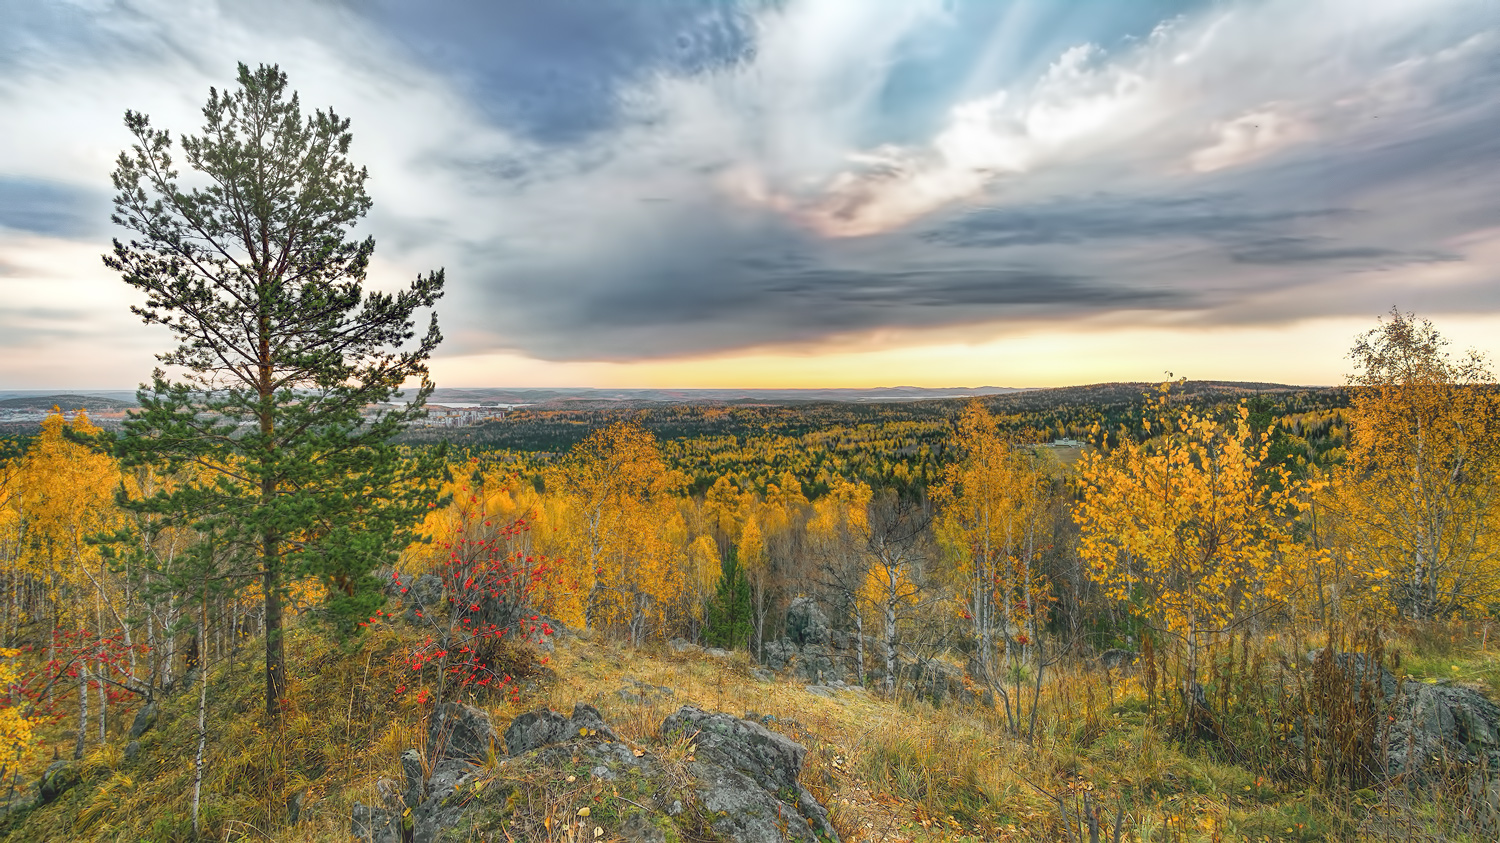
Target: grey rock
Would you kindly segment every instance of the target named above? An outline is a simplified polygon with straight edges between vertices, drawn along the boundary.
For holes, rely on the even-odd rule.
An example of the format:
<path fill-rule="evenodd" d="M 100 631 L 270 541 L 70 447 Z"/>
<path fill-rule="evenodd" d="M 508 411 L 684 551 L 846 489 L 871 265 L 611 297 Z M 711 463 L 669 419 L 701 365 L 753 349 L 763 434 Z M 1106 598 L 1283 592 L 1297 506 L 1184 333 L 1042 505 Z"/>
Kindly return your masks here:
<path fill-rule="evenodd" d="M 401 754 L 400 761 L 402 772 L 402 780 L 401 799 L 405 806 L 414 808 L 422 802 L 424 795 L 424 773 L 421 753 L 415 749 L 407 749 Z"/>
<path fill-rule="evenodd" d="M 625 680 L 627 685 L 616 691 L 616 695 L 622 700 L 631 704 L 642 704 L 659 700 L 676 695 L 675 691 L 667 686 L 658 686 L 627 676 Z"/>
<path fill-rule="evenodd" d="M 460 787 L 471 782 L 479 771 L 477 767 L 461 759 L 449 759 L 439 763 L 427 784 L 427 797 L 411 814 L 411 843 L 436 843 L 444 829 L 456 827 L 466 806 L 465 800 L 454 798 Z"/>
<path fill-rule="evenodd" d="M 434 762 L 444 759 L 460 759 L 477 763 L 485 762 L 496 742 L 497 734 L 488 714 L 483 711 L 463 704 L 450 702 L 444 704 L 433 714 L 429 727 L 428 746 Z"/>
<path fill-rule="evenodd" d="M 964 671 L 937 659 L 919 659 L 914 663 L 904 668 L 903 672 L 908 674 L 913 688 L 918 696 L 931 702 L 935 705 L 955 704 L 964 705 L 976 705 L 984 703 L 984 696 L 964 681 Z"/>
<path fill-rule="evenodd" d="M 138 739 L 147 731 L 155 725 L 160 715 L 160 708 L 157 702 L 151 701 L 146 704 L 138 711 L 133 720 L 128 735 L 130 740 Z"/>
<path fill-rule="evenodd" d="M 505 732 L 504 737 L 507 755 L 514 757 L 521 755 L 543 746 L 560 742 L 569 738 L 569 718 L 558 712 L 548 709 L 523 714 L 515 718 Z"/>
<path fill-rule="evenodd" d="M 296 825 L 299 821 L 306 804 L 307 791 L 303 789 L 297 791 L 290 796 L 287 801 L 287 823 L 290 825 Z"/>
<path fill-rule="evenodd" d="M 593 707 L 579 704 L 569 717 L 546 709 L 520 716 L 506 729 L 505 742 L 512 756 L 526 754 L 525 761 L 504 760 L 501 767 L 519 763 L 526 769 L 550 770 L 559 777 L 582 762 L 594 778 L 605 782 L 638 777 L 658 795 L 639 807 L 644 813 L 621 817 L 613 838 L 633 843 L 666 843 L 665 823 L 692 811 L 712 826 L 718 838 L 731 843 L 752 843 L 837 841 L 825 811 L 797 781 L 806 752 L 801 745 L 754 722 L 685 707 L 663 722 L 663 733 L 690 732 L 697 746 L 687 780 L 666 778 L 667 769 L 654 754 L 636 749 L 618 740 Z M 354 806 L 351 831 L 365 843 L 437 843 L 442 840 L 471 839 L 477 823 L 490 823 L 515 794 L 502 786 L 479 790 L 480 779 L 496 773 L 472 764 L 469 757 L 442 757 L 433 770 L 420 803 L 409 810 L 395 798 L 396 782 L 387 782 L 381 788 L 387 807 Z M 406 762 L 421 760 L 413 753 L 403 757 L 403 777 L 422 774 Z M 680 797 L 679 787 L 688 787 L 694 798 Z M 450 722 L 462 718 L 450 712 Z"/>
<path fill-rule="evenodd" d="M 625 819 L 619 829 L 619 835 L 623 843 L 666 843 L 666 837 L 663 831 L 651 823 L 649 819 L 639 814 L 635 814 Z"/>
<path fill-rule="evenodd" d="M 724 714 L 708 713 L 687 705 L 662 722 L 662 735 L 693 735 L 698 748 L 695 761 L 688 766 L 698 782 L 697 793 L 711 816 L 715 832 L 738 843 L 769 843 L 786 840 L 797 841 L 838 840 L 824 810 L 798 781 L 805 754 L 804 746 L 759 724 Z M 777 797 L 794 794 L 794 804 Z"/>
<path fill-rule="evenodd" d="M 684 639 L 680 638 L 674 638 L 667 641 L 667 646 L 673 653 L 693 653 L 702 652 L 703 648 Z"/>
<path fill-rule="evenodd" d="M 385 806 L 390 809 L 403 810 L 406 806 L 400 787 L 395 781 L 389 778 L 383 777 L 376 781 L 377 792 Z"/>
<path fill-rule="evenodd" d="M 764 648 L 764 658 L 766 666 L 773 671 L 782 671 L 788 669 L 799 656 L 799 648 L 790 639 L 782 638 L 767 643 Z"/>
<path fill-rule="evenodd" d="M 714 658 L 723 660 L 731 658 L 731 652 L 721 648 L 711 647 L 704 651 L 707 656 Z"/>
<path fill-rule="evenodd" d="M 827 617 L 819 608 L 812 597 L 796 597 L 788 607 L 785 626 L 787 638 L 794 644 L 803 648 L 809 644 L 826 645 L 830 642 L 830 625 Z"/>
<path fill-rule="evenodd" d="M 1399 694 L 1393 705 L 1394 712 L 1386 751 L 1392 775 L 1416 775 L 1437 774 L 1445 767 L 1468 768 L 1492 778 L 1500 769 L 1500 707 L 1474 689 L 1450 684 L 1435 684 L 1406 680 L 1401 683 Z"/>
<path fill-rule="evenodd" d="M 1356 690 L 1359 683 L 1378 681 L 1381 696 L 1388 700 L 1394 697 L 1400 689 L 1396 676 L 1372 659 L 1368 659 L 1364 653 L 1355 652 L 1332 653 L 1329 657 L 1348 679 L 1354 683 Z M 1326 649 L 1317 648 L 1308 652 L 1306 660 L 1316 668 Z"/>
<path fill-rule="evenodd" d="M 351 835 L 364 843 L 402 843 L 402 830 L 399 818 L 379 807 L 356 803 L 352 810 Z"/>
<path fill-rule="evenodd" d="M 142 748 L 142 746 L 139 740 L 132 740 L 126 745 L 123 755 L 125 762 L 133 762 L 138 758 Z"/>
<path fill-rule="evenodd" d="M 793 667 L 793 672 L 796 677 L 812 683 L 824 683 L 830 681 L 842 681 L 844 673 L 830 648 L 826 644 L 810 643 L 803 646 Z"/>
<path fill-rule="evenodd" d="M 417 617 L 417 612 L 426 613 L 440 607 L 443 601 L 444 593 L 442 579 L 432 574 L 423 574 L 413 579 L 402 581 L 405 592 L 403 596 L 406 609 L 404 615 L 407 622 L 417 624 L 422 623 L 424 619 Z"/>
<path fill-rule="evenodd" d="M 38 784 L 39 803 L 46 804 L 51 802 L 82 782 L 82 770 L 79 762 L 68 760 L 59 760 L 51 763 L 45 770 Z"/>
<path fill-rule="evenodd" d="M 1387 774 L 1412 786 L 1423 787 L 1441 781 L 1466 780 L 1470 796 L 1490 806 L 1489 831 L 1500 830 L 1500 814 L 1500 706 L 1475 689 L 1445 682 L 1431 683 L 1399 678 L 1361 652 L 1332 653 L 1316 650 L 1306 654 L 1315 672 L 1335 665 L 1339 670 L 1331 675 L 1345 679 L 1341 693 L 1368 699 L 1382 705 L 1390 723 L 1383 751 Z M 1323 673 L 1315 681 L 1328 682 L 1330 674 Z"/>
<path fill-rule="evenodd" d="M 513 757 L 521 755 L 541 747 L 580 737 L 584 728 L 606 740 L 613 741 L 619 740 L 593 706 L 580 703 L 575 706 L 572 717 L 566 717 L 558 712 L 546 709 L 519 715 L 506 730 L 504 738 L 507 754 Z"/>

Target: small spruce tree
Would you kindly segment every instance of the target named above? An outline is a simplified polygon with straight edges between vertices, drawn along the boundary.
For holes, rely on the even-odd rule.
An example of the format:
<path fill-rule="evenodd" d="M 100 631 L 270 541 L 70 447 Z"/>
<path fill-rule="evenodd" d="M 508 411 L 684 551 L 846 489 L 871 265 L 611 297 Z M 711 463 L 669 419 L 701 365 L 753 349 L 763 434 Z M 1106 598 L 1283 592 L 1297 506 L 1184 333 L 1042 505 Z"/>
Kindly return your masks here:
<path fill-rule="evenodd" d="M 753 620 L 750 588 L 745 569 L 739 564 L 737 548 L 731 547 L 724 557 L 721 576 L 715 592 L 708 605 L 704 635 L 706 642 L 711 646 L 733 649 L 746 647 L 753 630 Z"/>

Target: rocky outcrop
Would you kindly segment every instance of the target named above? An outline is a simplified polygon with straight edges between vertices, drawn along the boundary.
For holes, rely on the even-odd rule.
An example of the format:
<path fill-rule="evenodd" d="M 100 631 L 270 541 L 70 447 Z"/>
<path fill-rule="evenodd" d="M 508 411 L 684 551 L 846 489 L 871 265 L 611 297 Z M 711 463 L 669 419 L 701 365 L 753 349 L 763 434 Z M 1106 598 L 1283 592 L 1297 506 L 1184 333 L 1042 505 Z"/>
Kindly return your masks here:
<path fill-rule="evenodd" d="M 680 736 L 691 738 L 698 748 L 689 768 L 697 783 L 697 795 L 712 817 L 713 830 L 726 839 L 740 843 L 774 843 L 778 841 L 803 841 L 838 840 L 825 810 L 798 781 L 806 750 L 802 745 L 755 722 L 720 713 L 708 713 L 688 705 L 664 720 L 661 729 L 664 737 Z"/>
<path fill-rule="evenodd" d="M 1420 787 L 1442 780 L 1466 782 L 1469 795 L 1488 805 L 1493 819 L 1500 819 L 1500 706 L 1485 697 L 1479 690 L 1444 681 L 1430 682 L 1399 678 L 1362 653 L 1348 652 L 1325 656 L 1320 649 L 1307 654 L 1315 669 L 1325 657 L 1347 678 L 1346 693 L 1379 695 L 1389 727 L 1384 736 L 1383 757 L 1386 774 L 1393 780 Z"/>
<path fill-rule="evenodd" d="M 1114 648 L 1103 651 L 1099 656 L 1097 662 L 1099 667 L 1105 670 L 1127 673 L 1132 673 L 1139 658 L 1139 653 L 1133 650 Z"/>
<path fill-rule="evenodd" d="M 419 613 L 425 614 L 439 609 L 443 604 L 443 582 L 437 575 L 425 573 L 418 576 L 404 575 L 396 575 L 393 579 L 392 585 L 402 599 L 405 608 L 404 617 L 408 623 L 416 624 L 420 623 Z"/>
<path fill-rule="evenodd" d="M 965 678 L 964 671 L 940 660 L 919 658 L 901 668 L 917 696 L 939 706 L 951 704 L 968 705 L 994 705 L 991 691 L 976 686 Z"/>
<path fill-rule="evenodd" d="M 857 643 L 852 636 L 833 631 L 827 617 L 811 597 L 798 597 L 793 600 L 788 608 L 784 629 L 784 637 L 767 642 L 764 648 L 764 660 L 769 670 L 789 673 L 801 680 L 818 684 L 846 681 L 858 675 Z M 872 651 L 867 650 L 867 658 Z"/>
<path fill-rule="evenodd" d="M 160 715 L 160 707 L 157 702 L 153 701 L 147 703 L 139 709 L 134 718 L 127 737 L 133 741 L 140 738 L 143 734 L 155 725 Z"/>
<path fill-rule="evenodd" d="M 730 843 L 764 843 L 837 841 L 825 810 L 798 781 L 806 749 L 758 723 L 685 706 L 662 723 L 661 734 L 668 745 L 689 746 L 688 754 L 672 759 L 621 742 L 593 706 L 579 704 L 569 716 L 545 709 L 518 716 L 506 729 L 502 740 L 508 757 L 487 768 L 474 762 L 477 747 L 497 744 L 484 712 L 449 703 L 441 714 L 449 733 L 430 777 L 423 781 L 421 755 L 412 751 L 402 757 L 404 791 L 398 795 L 395 783 L 382 780 L 386 805 L 354 807 L 351 832 L 366 843 L 433 843 L 446 840 L 499 839 L 501 830 L 526 832 L 528 817 L 522 816 L 536 787 L 572 787 L 585 805 L 573 814 L 585 840 L 604 837 L 642 843 L 664 843 L 670 829 L 689 832 L 675 837 L 696 839 L 709 832 Z M 607 792 L 617 799 L 618 805 L 599 802 Z M 590 797 L 598 819 L 588 819 Z"/>
<path fill-rule="evenodd" d="M 783 637 L 767 642 L 764 648 L 764 664 L 770 671 L 788 674 L 809 684 L 809 690 L 843 688 L 859 678 L 859 641 L 856 634 L 834 630 L 813 597 L 797 597 L 788 606 Z M 937 705 L 953 704 L 972 705 L 993 703 L 989 692 L 966 680 L 963 670 L 936 659 L 924 658 L 912 652 L 902 652 L 897 658 L 897 679 L 901 686 Z M 867 636 L 863 648 L 868 675 L 883 676 L 884 643 Z"/>
<path fill-rule="evenodd" d="M 81 765 L 78 761 L 60 760 L 52 763 L 47 767 L 38 783 L 39 804 L 46 804 L 55 800 L 64 793 L 82 783 L 83 778 Z"/>

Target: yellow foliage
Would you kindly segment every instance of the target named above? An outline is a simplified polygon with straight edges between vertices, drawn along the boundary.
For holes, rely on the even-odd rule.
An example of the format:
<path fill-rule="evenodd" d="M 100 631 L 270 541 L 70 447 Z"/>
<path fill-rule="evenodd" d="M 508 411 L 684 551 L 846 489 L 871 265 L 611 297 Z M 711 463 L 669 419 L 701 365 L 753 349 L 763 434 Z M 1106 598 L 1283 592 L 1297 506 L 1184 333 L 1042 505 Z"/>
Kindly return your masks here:
<path fill-rule="evenodd" d="M 972 625 L 982 662 L 988 666 L 994 630 L 1003 619 L 1007 642 L 1024 627 L 1033 633 L 1039 613 L 1038 598 L 1051 592 L 1036 561 L 1038 538 L 1054 467 L 1029 449 L 1016 448 L 1001 435 L 997 419 L 975 401 L 960 416 L 955 444 L 964 451 L 964 458 L 946 468 L 943 484 L 934 490 L 933 499 L 943 510 L 937 525 L 937 536 L 952 563 L 951 573 L 966 596 L 964 610 Z"/>
<path fill-rule="evenodd" d="M 588 625 L 626 626 L 637 642 L 649 627 L 660 629 L 668 607 L 675 606 L 683 591 L 687 552 L 687 525 L 672 495 L 686 483 L 680 472 L 668 470 L 654 436 L 634 422 L 618 422 L 595 432 L 571 452 L 563 468 L 553 476 L 564 502 L 556 528 L 567 553 L 566 567 L 588 594 L 583 616 Z"/>
<path fill-rule="evenodd" d="M 6 478 L 5 514 L 0 517 L 0 533 L 11 551 L 0 555 L 1 573 L 14 583 L 17 577 L 29 577 L 44 584 L 55 618 L 86 593 L 104 596 L 106 578 L 99 549 L 87 540 L 120 525 L 121 514 L 113 504 L 113 496 L 122 479 L 114 458 L 66 438 L 65 428 L 80 436 L 96 436 L 100 430 L 80 411 L 69 424 L 58 410 L 43 420 L 41 432 Z"/>
<path fill-rule="evenodd" d="M 1074 514 L 1081 529 L 1079 553 L 1091 566 L 1110 598 L 1134 602 L 1157 626 L 1187 644 L 1191 659 L 1202 645 L 1258 609 L 1281 602 L 1300 581 L 1295 572 L 1305 551 L 1292 542 L 1292 519 L 1307 506 L 1305 486 L 1281 468 L 1266 466 L 1268 436 L 1250 429 L 1248 408 L 1241 405 L 1235 417 L 1224 423 L 1183 408 L 1172 409 L 1168 401 L 1169 385 L 1163 385 L 1154 408 L 1157 437 L 1145 443 L 1126 441 L 1111 453 L 1087 453 L 1080 462 L 1081 497 Z"/>
<path fill-rule="evenodd" d="M 0 768 L 2 768 L 31 742 L 35 723 L 14 705 L 0 707 Z M 18 695 L 13 691 L 20 677 L 12 661 L 19 653 L 18 649 L 0 648 L 0 688 L 7 692 L 13 702 Z"/>
<path fill-rule="evenodd" d="M 1359 373 L 1350 378 L 1354 398 L 1348 412 L 1352 437 L 1346 463 L 1336 474 L 1329 496 L 1335 541 L 1359 594 L 1378 594 L 1381 601 L 1405 617 L 1429 619 L 1484 607 L 1500 596 L 1500 396 L 1493 390 L 1494 376 L 1476 355 L 1454 361 L 1442 349 L 1446 343 L 1429 322 L 1393 310 L 1390 321 L 1362 336 L 1351 353 Z"/>

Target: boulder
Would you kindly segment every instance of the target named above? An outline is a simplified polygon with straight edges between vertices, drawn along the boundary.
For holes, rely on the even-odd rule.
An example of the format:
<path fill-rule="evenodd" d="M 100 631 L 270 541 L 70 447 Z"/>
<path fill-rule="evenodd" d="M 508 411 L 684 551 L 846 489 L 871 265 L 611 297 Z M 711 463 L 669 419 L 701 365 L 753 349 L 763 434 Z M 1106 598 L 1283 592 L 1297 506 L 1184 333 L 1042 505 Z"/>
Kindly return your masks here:
<path fill-rule="evenodd" d="M 405 608 L 404 616 L 407 622 L 415 624 L 421 623 L 422 619 L 417 617 L 418 610 L 425 613 L 441 606 L 444 592 L 441 578 L 432 574 L 423 574 L 412 579 L 402 580 L 402 587 L 406 589 L 403 595 Z"/>
<path fill-rule="evenodd" d="M 792 667 L 793 674 L 798 678 L 808 682 L 821 683 L 832 681 L 842 681 L 845 675 L 841 665 L 841 660 L 837 659 L 830 647 L 825 644 L 809 643 L 802 647 Z"/>
<path fill-rule="evenodd" d="M 153 701 L 147 703 L 139 709 L 132 722 L 128 735 L 129 740 L 135 740 L 139 738 L 147 731 L 155 725 L 160 715 L 160 708 L 157 702 Z"/>
<path fill-rule="evenodd" d="M 788 607 L 785 625 L 787 638 L 798 647 L 805 647 L 810 644 L 819 645 L 826 645 L 830 643 L 831 631 L 827 616 L 822 612 L 813 597 L 796 597 Z"/>
<path fill-rule="evenodd" d="M 1128 671 L 1133 669 L 1139 657 L 1139 653 L 1133 650 L 1114 648 L 1102 652 L 1098 659 L 1099 666 L 1106 670 L 1115 671 Z"/>
<path fill-rule="evenodd" d="M 806 750 L 799 744 L 754 722 L 685 707 L 663 722 L 663 735 L 689 734 L 697 747 L 690 761 L 666 763 L 659 756 L 619 741 L 594 708 L 580 703 L 570 716 L 544 709 L 517 717 L 504 732 L 510 756 L 500 761 L 502 771 L 481 769 L 465 758 L 439 757 L 420 803 L 411 808 L 390 798 L 385 806 L 354 806 L 351 833 L 367 843 L 418 843 L 495 838 L 516 829 L 517 811 L 529 808 L 507 776 L 542 777 L 549 781 L 573 781 L 574 771 L 587 771 L 587 776 L 654 795 L 621 802 L 627 811 L 601 822 L 610 838 L 635 843 L 661 843 L 710 826 L 725 843 L 779 843 L 783 841 L 837 841 L 825 811 L 797 781 Z M 542 815 L 534 812 L 530 819 L 540 836 Z M 393 797 L 393 782 L 384 789 Z M 403 769 L 408 780 L 415 770 Z"/>
<path fill-rule="evenodd" d="M 545 746 L 559 743 L 575 738 L 597 735 L 605 740 L 614 741 L 618 739 L 593 706 L 581 703 L 574 706 L 572 717 L 567 717 L 556 711 L 544 709 L 520 715 L 511 722 L 504 735 L 507 754 L 513 758 Z"/>
<path fill-rule="evenodd" d="M 788 669 L 798 657 L 799 649 L 790 639 L 783 638 L 767 642 L 764 647 L 764 660 L 767 667 L 773 671 L 782 671 Z"/>
<path fill-rule="evenodd" d="M 365 843 L 403 843 L 403 830 L 399 815 L 394 815 L 378 806 L 367 806 L 356 803 L 352 810 L 351 835 Z"/>
<path fill-rule="evenodd" d="M 60 760 L 51 763 L 45 770 L 38 784 L 39 804 L 49 804 L 66 792 L 82 782 L 82 768 L 78 761 Z"/>
<path fill-rule="evenodd" d="M 1389 768 L 1392 775 L 1423 778 L 1457 769 L 1485 779 L 1480 785 L 1489 791 L 1493 803 L 1500 795 L 1500 707 L 1474 689 L 1446 683 L 1436 685 L 1405 679 L 1396 698 L 1387 749 Z"/>
<path fill-rule="evenodd" d="M 838 839 L 824 809 L 798 781 L 806 750 L 802 745 L 755 722 L 720 713 L 708 713 L 689 705 L 664 720 L 661 729 L 663 737 L 674 735 L 690 736 L 698 748 L 688 768 L 697 781 L 696 792 L 709 814 L 714 831 L 734 843 L 779 843 L 783 841 L 834 841 Z"/>
<path fill-rule="evenodd" d="M 435 762 L 444 759 L 461 760 L 480 764 L 487 759 L 496 742 L 497 733 L 486 712 L 463 704 L 450 702 L 442 705 L 432 716 L 429 725 L 428 746 Z"/>
<path fill-rule="evenodd" d="M 631 704 L 643 704 L 660 700 L 673 696 L 675 692 L 670 687 L 653 685 L 628 676 L 625 677 L 626 685 L 615 692 L 621 700 Z"/>
<path fill-rule="evenodd" d="M 421 803 L 424 796 L 424 787 L 425 783 L 422 757 L 420 752 L 415 749 L 407 749 L 401 754 L 400 761 L 402 770 L 401 801 L 405 807 L 414 808 Z"/>
<path fill-rule="evenodd" d="M 685 653 L 695 653 L 702 652 L 703 648 L 684 639 L 680 638 L 672 638 L 667 643 L 667 647 L 674 653 L 680 654 Z"/>
<path fill-rule="evenodd" d="M 1470 796 L 1488 804 L 1492 811 L 1500 811 L 1500 707 L 1476 689 L 1444 681 L 1430 682 L 1398 678 L 1376 661 L 1359 652 L 1327 653 L 1318 649 L 1307 654 L 1315 669 L 1326 660 L 1348 678 L 1344 693 L 1377 696 L 1384 706 L 1389 725 L 1383 750 L 1386 772 L 1393 778 L 1421 788 L 1441 780 L 1466 782 Z"/>
<path fill-rule="evenodd" d="M 905 669 L 917 696 L 938 705 L 951 704 L 974 705 L 984 702 L 985 695 L 975 690 L 965 679 L 963 670 L 936 659 L 919 659 Z"/>

